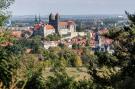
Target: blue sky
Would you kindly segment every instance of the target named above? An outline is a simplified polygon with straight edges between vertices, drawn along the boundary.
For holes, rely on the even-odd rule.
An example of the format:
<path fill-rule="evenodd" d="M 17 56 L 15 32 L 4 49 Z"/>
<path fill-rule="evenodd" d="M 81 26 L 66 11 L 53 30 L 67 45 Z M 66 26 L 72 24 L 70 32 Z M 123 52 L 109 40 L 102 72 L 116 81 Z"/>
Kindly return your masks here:
<path fill-rule="evenodd" d="M 60 14 L 67 15 L 83 15 L 100 14 L 124 14 L 125 9 L 126 10 L 130 12 L 134 12 L 135 10 L 135 0 L 16 0 L 14 4 L 10 7 L 10 11 L 11 10 L 13 15 L 34 15 L 36 14 L 47 15 L 52 12 L 55 13 L 59 12 Z"/>

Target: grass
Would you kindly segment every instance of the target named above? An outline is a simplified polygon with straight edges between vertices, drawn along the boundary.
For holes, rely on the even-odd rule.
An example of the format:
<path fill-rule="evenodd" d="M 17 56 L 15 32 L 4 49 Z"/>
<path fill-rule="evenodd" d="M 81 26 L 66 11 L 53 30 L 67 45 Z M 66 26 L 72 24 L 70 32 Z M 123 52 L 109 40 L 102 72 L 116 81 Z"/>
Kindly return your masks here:
<path fill-rule="evenodd" d="M 78 68 L 68 67 L 66 69 L 67 74 L 71 77 L 74 77 L 76 81 L 87 79 L 90 79 L 90 76 L 87 72 L 87 68 L 83 67 L 81 69 L 80 67 L 78 71 Z M 46 79 L 48 76 L 53 76 L 53 72 L 50 71 L 51 68 L 45 68 L 45 70 L 43 71 L 43 75 Z"/>

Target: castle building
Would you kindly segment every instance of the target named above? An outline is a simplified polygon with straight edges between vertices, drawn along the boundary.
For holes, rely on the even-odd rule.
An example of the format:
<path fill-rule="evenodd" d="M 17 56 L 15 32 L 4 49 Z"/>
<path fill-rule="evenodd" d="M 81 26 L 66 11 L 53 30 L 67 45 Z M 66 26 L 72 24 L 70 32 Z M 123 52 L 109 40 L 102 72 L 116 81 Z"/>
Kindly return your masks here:
<path fill-rule="evenodd" d="M 51 13 L 49 17 L 49 24 L 53 26 L 55 28 L 55 32 L 61 36 L 61 37 L 72 36 L 73 33 L 76 32 L 76 26 L 75 22 L 71 21 L 60 21 L 60 15 L 58 13 L 55 15 L 54 15 Z"/>
<path fill-rule="evenodd" d="M 34 35 L 39 35 L 43 37 L 45 37 L 50 34 L 54 34 L 55 33 L 59 35 L 63 38 L 71 38 L 76 36 L 76 25 L 74 21 L 60 21 L 60 15 L 58 13 L 55 15 L 53 15 L 52 12 L 49 16 L 49 23 L 48 24 L 44 24 L 38 23 L 39 24 L 36 23 L 34 27 Z"/>

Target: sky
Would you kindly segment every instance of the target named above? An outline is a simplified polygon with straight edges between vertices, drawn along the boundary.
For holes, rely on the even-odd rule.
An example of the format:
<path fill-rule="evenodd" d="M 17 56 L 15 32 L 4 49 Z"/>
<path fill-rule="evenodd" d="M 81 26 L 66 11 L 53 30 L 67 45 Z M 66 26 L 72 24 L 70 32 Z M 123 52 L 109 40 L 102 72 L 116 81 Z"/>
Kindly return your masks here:
<path fill-rule="evenodd" d="M 52 12 L 53 13 L 57 13 L 57 12 L 63 15 L 94 15 L 92 14 L 96 15 L 101 14 L 99 15 L 112 14 L 124 14 L 124 11 L 127 10 L 129 12 L 134 12 L 135 10 L 135 0 L 15 0 L 15 3 L 11 6 L 9 10 L 13 12 L 11 13 L 14 15 L 33 15 L 38 14 L 43 15 L 47 15 Z"/>

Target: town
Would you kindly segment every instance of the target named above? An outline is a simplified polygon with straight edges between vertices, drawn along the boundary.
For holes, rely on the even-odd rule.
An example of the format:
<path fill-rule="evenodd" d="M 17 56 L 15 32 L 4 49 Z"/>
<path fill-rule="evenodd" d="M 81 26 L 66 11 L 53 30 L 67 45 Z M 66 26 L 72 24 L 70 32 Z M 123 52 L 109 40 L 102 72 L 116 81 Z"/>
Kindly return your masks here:
<path fill-rule="evenodd" d="M 135 87 L 135 14 L 131 12 L 135 8 L 134 1 L 124 0 L 125 1 L 119 0 L 81 0 L 54 0 L 56 1 L 48 0 L 0 0 L 0 89 L 134 89 Z"/>
<path fill-rule="evenodd" d="M 45 39 L 41 40 L 41 44 L 44 49 L 49 49 L 51 47 L 56 47 L 60 45 L 58 44 L 62 44 L 72 49 L 73 48 L 76 46 L 85 47 L 90 46 L 88 47 L 94 51 L 100 51 L 104 52 L 113 53 L 114 52 L 111 46 L 112 42 L 112 39 L 110 39 L 104 36 L 104 34 L 108 33 L 110 28 L 107 27 L 109 26 L 100 26 L 99 28 L 95 28 L 98 30 L 91 29 L 93 30 L 87 30 L 89 29 L 82 31 L 78 31 L 78 28 L 76 22 L 73 20 L 68 20 L 68 19 L 61 21 L 60 17 L 61 17 L 58 13 L 55 15 L 54 15 L 51 13 L 48 17 L 49 21 L 48 22 L 44 22 L 40 17 L 40 15 L 38 19 L 36 15 L 35 18 L 33 26 L 27 27 L 8 27 L 12 29 L 12 35 L 17 38 L 24 38 L 29 39 L 34 36 L 42 36 L 40 37 Z M 51 38 L 52 35 L 52 38 L 56 34 L 58 39 L 46 39 L 49 37 Z M 103 24 L 103 21 L 102 23 L 99 24 Z M 81 50 L 79 53 L 80 54 Z M 125 22 L 126 24 L 126 21 Z"/>

